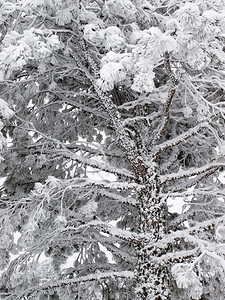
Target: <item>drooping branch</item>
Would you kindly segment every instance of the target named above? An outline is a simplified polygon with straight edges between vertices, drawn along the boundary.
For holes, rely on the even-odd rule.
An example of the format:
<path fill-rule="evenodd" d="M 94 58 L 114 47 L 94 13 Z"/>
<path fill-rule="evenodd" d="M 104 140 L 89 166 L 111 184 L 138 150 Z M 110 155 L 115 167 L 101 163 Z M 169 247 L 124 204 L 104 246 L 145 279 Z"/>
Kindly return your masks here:
<path fill-rule="evenodd" d="M 47 92 L 54 94 L 57 98 L 62 99 L 62 102 L 66 103 L 74 107 L 82 109 L 85 111 L 86 111 L 102 118 L 108 120 L 108 116 L 103 112 L 100 112 L 99 110 L 88 107 L 83 104 L 76 101 L 71 100 L 72 96 L 71 94 L 70 98 L 63 96 L 61 92 L 60 95 L 58 92 L 52 91 L 44 91 Z M 88 95 L 88 93 L 84 93 L 84 92 L 82 93 L 78 93 L 78 95 L 80 94 L 87 97 L 89 96 L 94 97 L 94 95 Z M 73 98 L 74 98 L 76 99 L 77 98 L 73 96 Z M 54 104 L 55 104 L 55 102 L 51 103 Z M 41 91 L 42 93 L 44 92 L 42 91 Z"/>
<path fill-rule="evenodd" d="M 169 193 L 169 196 L 172 197 L 187 197 L 191 196 L 206 195 L 206 194 L 209 195 L 217 197 L 223 197 L 224 195 L 224 190 L 218 189 L 220 188 L 206 186 L 205 188 L 201 187 L 200 188 L 196 188 L 193 190 L 185 191 L 181 192 L 177 191 Z"/>
<path fill-rule="evenodd" d="M 63 144 L 71 151 L 77 152 L 80 151 L 95 156 L 112 157 L 122 159 L 126 157 L 124 153 L 118 150 L 113 150 L 111 151 L 102 147 L 101 145 L 97 143 L 84 141 L 81 141 L 77 140 L 79 141 L 74 141 L 69 144 Z M 16 151 L 18 154 L 25 155 L 29 153 L 30 154 L 49 154 L 53 153 L 55 154 L 51 147 L 51 143 L 49 149 L 47 144 L 42 139 L 39 143 L 39 141 L 35 142 L 37 143 L 26 145 L 26 148 L 22 147 L 20 147 L 17 145 L 10 148 L 12 151 Z"/>
<path fill-rule="evenodd" d="M 29 122 L 25 122 L 30 126 L 30 128 L 19 126 L 16 127 L 28 131 L 32 131 L 38 133 L 39 135 L 52 142 L 56 145 L 56 149 L 53 150 L 55 151 L 50 151 L 50 153 L 54 153 L 58 155 L 60 155 L 64 157 L 70 158 L 70 159 L 94 168 L 107 172 L 120 176 L 129 178 L 134 180 L 135 178 L 129 171 L 118 169 L 114 167 L 108 166 L 104 163 L 99 162 L 93 159 L 85 158 L 79 155 L 74 154 L 72 151 L 68 149 L 68 145 L 60 141 L 59 140 L 46 135 L 39 131 L 34 127 L 34 125 Z M 25 121 L 21 119 L 22 118 L 17 117 L 20 121 Z"/>

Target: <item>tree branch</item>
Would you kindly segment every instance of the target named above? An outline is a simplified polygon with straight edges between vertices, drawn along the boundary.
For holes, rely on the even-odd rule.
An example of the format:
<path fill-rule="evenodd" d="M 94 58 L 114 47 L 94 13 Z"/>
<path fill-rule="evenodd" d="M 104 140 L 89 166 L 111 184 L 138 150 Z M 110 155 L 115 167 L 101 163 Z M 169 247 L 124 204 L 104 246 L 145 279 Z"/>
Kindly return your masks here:
<path fill-rule="evenodd" d="M 176 90 L 177 84 L 178 86 L 178 81 L 174 75 L 172 71 L 170 63 L 169 54 L 168 52 L 165 52 L 164 57 L 164 61 L 165 67 L 170 78 L 171 84 L 171 86 L 169 90 L 167 100 L 164 106 L 163 113 L 163 119 L 160 127 L 157 133 L 153 139 L 153 144 L 155 144 L 160 138 L 165 130 L 169 120 L 169 110 Z"/>
<path fill-rule="evenodd" d="M 170 192 L 180 192 L 184 190 L 184 189 L 188 190 L 187 189 L 192 187 L 196 185 L 196 182 L 201 182 L 202 180 L 216 172 L 218 169 L 217 167 L 206 172 L 196 176 L 195 177 L 188 180 L 189 181 L 183 181 L 182 183 L 176 184 L 178 185 L 173 184 L 173 187 L 170 186 Z"/>
<path fill-rule="evenodd" d="M 182 239 L 186 240 L 186 241 L 196 245 L 202 246 L 203 245 L 211 245 L 212 243 L 206 240 L 201 239 L 193 235 L 197 235 L 200 233 L 215 229 L 215 227 L 219 224 L 224 222 L 224 220 L 225 214 L 221 217 L 215 218 L 201 222 L 197 223 L 195 226 L 188 228 L 184 230 L 180 230 L 176 231 L 164 236 L 163 238 L 156 243 L 154 243 L 154 247 L 158 247 L 161 249 L 167 248 L 168 244 L 173 244 Z"/>
<path fill-rule="evenodd" d="M 176 180 L 202 174 L 213 169 L 217 169 L 221 167 L 225 166 L 225 162 L 216 162 L 214 163 L 208 164 L 202 167 L 196 168 L 190 168 L 189 170 L 181 171 L 167 175 L 164 175 L 160 176 L 162 184 L 168 182 Z"/>
<path fill-rule="evenodd" d="M 203 122 L 199 124 L 192 128 L 180 135 L 173 139 L 171 139 L 165 142 L 155 146 L 153 149 L 153 153 L 154 152 L 157 154 L 162 151 L 166 150 L 183 142 L 190 138 L 192 136 L 198 133 L 202 128 L 207 127 L 208 127 L 208 122 Z"/>
<path fill-rule="evenodd" d="M 11 297 L 16 297 L 12 299 L 22 299 L 22 297 L 24 297 L 40 291 L 50 290 L 54 290 L 56 288 L 67 286 L 71 286 L 76 284 L 88 282 L 93 281 L 97 281 L 110 278 L 110 279 L 121 278 L 130 278 L 130 279 L 134 278 L 134 273 L 131 271 L 125 271 L 115 272 L 111 271 L 113 272 L 101 272 L 84 276 L 72 278 L 73 279 L 64 279 L 56 281 L 54 281 L 41 285 L 28 288 L 25 292 L 18 294 L 11 295 Z"/>
<path fill-rule="evenodd" d="M 87 112 L 92 113 L 97 116 L 101 117 L 107 120 L 109 119 L 107 115 L 103 112 L 98 111 L 100 110 L 93 109 L 75 101 L 73 101 L 64 96 L 63 95 L 51 90 L 43 90 L 41 91 L 40 91 L 34 95 L 33 95 L 27 100 L 30 100 L 42 93 L 50 93 L 54 95 L 58 98 L 62 100 L 62 101 L 59 102 L 60 103 L 64 102 L 74 107 L 82 109 Z M 77 95 L 93 97 L 95 96 L 93 95 L 89 95 L 88 93 L 80 92 L 75 94 Z M 50 105 L 54 105 L 57 103 L 56 101 L 45 104 L 43 107 L 42 107 L 38 109 L 44 108 Z"/>
<path fill-rule="evenodd" d="M 180 263 L 195 257 L 199 255 L 201 252 L 200 247 L 196 247 L 193 249 L 189 250 L 177 251 L 172 253 L 168 253 L 163 255 L 159 257 L 154 257 L 153 260 L 157 262 L 157 263 L 161 265 L 165 265 L 165 263 Z"/>
<path fill-rule="evenodd" d="M 101 163 L 96 160 L 92 159 L 88 159 L 75 154 L 70 151 L 66 149 L 60 150 L 62 149 L 55 149 L 54 152 L 65 157 L 70 158 L 70 159 L 84 164 L 93 168 L 95 168 L 105 172 L 111 173 L 117 176 L 120 176 L 128 178 L 132 180 L 136 179 L 135 178 L 133 174 L 125 170 L 120 169 L 106 165 L 105 163 Z"/>
<path fill-rule="evenodd" d="M 64 232 L 70 230 L 75 231 L 79 231 L 85 229 L 89 227 L 93 227 L 98 228 L 103 232 L 109 234 L 109 235 L 125 241 L 130 242 L 134 244 L 138 244 L 140 243 L 139 236 L 137 233 L 124 230 L 120 229 L 105 222 L 97 221 L 92 221 L 82 225 L 76 227 L 70 226 L 69 226 L 62 229 L 61 232 Z"/>

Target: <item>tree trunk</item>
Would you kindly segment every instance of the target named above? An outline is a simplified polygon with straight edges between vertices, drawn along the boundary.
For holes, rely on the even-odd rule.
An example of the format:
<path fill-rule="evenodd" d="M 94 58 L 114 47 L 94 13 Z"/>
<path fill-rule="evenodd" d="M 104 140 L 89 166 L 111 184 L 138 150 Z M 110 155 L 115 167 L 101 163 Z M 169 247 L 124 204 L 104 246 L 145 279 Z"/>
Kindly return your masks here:
<path fill-rule="evenodd" d="M 160 184 L 156 166 L 155 168 L 148 169 L 146 177 L 144 181 L 147 182 L 144 187 L 140 192 L 138 196 L 139 214 L 140 219 L 139 222 L 140 225 L 139 232 L 149 236 L 149 240 L 144 237 L 137 250 L 138 262 L 136 273 L 136 278 L 137 282 L 136 291 L 137 299 L 146 300 L 165 300 L 171 299 L 171 295 L 169 287 L 169 272 L 167 267 L 159 265 L 154 258 L 160 257 L 166 250 L 157 248 L 153 245 L 158 241 L 166 234 L 167 228 L 166 222 L 167 216 L 167 206 L 164 199 L 160 198 Z"/>

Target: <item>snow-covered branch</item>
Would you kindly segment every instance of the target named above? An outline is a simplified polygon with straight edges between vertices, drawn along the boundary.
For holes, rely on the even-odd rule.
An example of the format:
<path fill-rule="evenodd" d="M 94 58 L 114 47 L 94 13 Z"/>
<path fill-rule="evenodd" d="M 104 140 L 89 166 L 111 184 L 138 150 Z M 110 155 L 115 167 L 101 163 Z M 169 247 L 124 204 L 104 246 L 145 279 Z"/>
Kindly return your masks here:
<path fill-rule="evenodd" d="M 75 154 L 64 147 L 66 149 L 56 149 L 53 151 L 59 155 L 63 155 L 65 157 L 70 158 L 70 159 L 86 165 L 99 170 L 114 174 L 115 175 L 124 177 L 132 179 L 136 179 L 135 178 L 133 174 L 125 170 L 119 169 L 115 167 L 112 167 L 108 165 L 105 164 L 107 163 L 102 163 L 97 161 L 93 159 L 85 158 Z"/>
<path fill-rule="evenodd" d="M 206 232 L 215 228 L 216 226 L 224 221 L 224 216 L 216 218 L 201 222 L 198 222 L 195 226 L 188 228 L 184 230 L 180 230 L 171 233 L 162 238 L 159 242 L 155 243 L 154 246 L 157 247 L 162 248 L 167 247 L 167 245 L 171 243 L 173 244 L 182 239 L 184 239 L 189 242 L 200 246 L 205 245 L 210 245 L 211 243 L 205 240 L 199 238 L 194 235 L 196 235 L 200 234 L 198 233 Z"/>
<path fill-rule="evenodd" d="M 159 257 L 155 257 L 152 259 L 158 263 L 158 264 L 173 263 L 180 263 L 193 258 L 197 256 L 201 253 L 200 247 L 195 247 L 194 249 L 188 250 L 179 251 L 175 251 L 172 253 L 168 253 L 163 255 Z"/>
<path fill-rule="evenodd" d="M 207 127 L 208 127 L 208 123 L 207 122 L 203 122 L 199 124 L 180 135 L 174 138 L 160 144 L 155 146 L 153 149 L 153 152 L 159 153 L 160 152 L 171 148 L 172 147 L 176 146 L 190 138 L 192 136 L 198 133 L 202 128 Z"/>
<path fill-rule="evenodd" d="M 94 281 L 98 281 L 106 279 L 110 279 L 109 278 L 113 280 L 118 278 L 122 278 L 133 279 L 134 277 L 134 272 L 130 271 L 125 271 L 115 272 L 111 271 L 109 272 L 97 272 L 97 273 L 84 276 L 77 277 L 69 279 L 56 280 L 42 285 L 31 287 L 30 286 L 27 290 L 22 293 L 11 295 L 10 296 L 15 298 L 12 299 L 22 299 L 22 297 L 25 297 L 38 292 L 41 291 L 50 290 L 58 288 L 65 286 L 70 286 L 87 282 Z"/>
<path fill-rule="evenodd" d="M 164 183 L 171 181 L 189 177 L 202 174 L 211 170 L 215 170 L 221 167 L 225 166 L 225 162 L 215 162 L 206 165 L 202 167 L 196 168 L 191 168 L 188 170 L 180 170 L 179 172 L 170 174 L 168 175 L 162 175 L 161 178 L 161 182 Z"/>
<path fill-rule="evenodd" d="M 103 104 L 112 121 L 115 130 L 118 137 L 118 139 L 122 148 L 127 155 L 127 158 L 134 171 L 135 174 L 139 181 L 143 181 L 147 173 L 147 169 L 148 169 L 143 160 L 143 159 L 138 152 L 136 142 L 132 139 L 131 139 L 127 130 L 123 125 L 121 116 L 117 108 L 114 104 L 112 100 L 99 89 L 98 86 L 95 86 L 96 91 L 99 95 L 99 99 Z"/>
<path fill-rule="evenodd" d="M 210 195 L 219 197 L 223 197 L 225 195 L 225 191 L 222 189 L 218 189 L 220 188 L 205 186 L 207 187 L 195 188 L 194 190 L 179 192 L 172 192 L 168 195 L 171 197 L 186 197 L 196 195 Z"/>
<path fill-rule="evenodd" d="M 102 163 L 97 161 L 96 160 L 83 157 L 80 155 L 75 154 L 70 150 L 68 148 L 66 144 L 61 142 L 58 140 L 44 134 L 35 128 L 33 124 L 30 124 L 30 121 L 25 123 L 31 127 L 29 128 L 18 126 L 17 127 L 27 131 L 30 131 L 38 133 L 39 135 L 52 142 L 56 145 L 56 149 L 52 150 L 51 153 L 55 153 L 62 156 L 66 157 L 70 159 L 94 168 L 120 176 L 125 177 L 132 179 L 135 179 L 135 176 L 131 173 L 125 170 L 124 171 L 115 167 L 107 166 L 106 163 Z M 24 121 L 21 118 L 17 117 L 20 121 Z"/>
<path fill-rule="evenodd" d="M 153 140 L 153 144 L 154 144 L 158 141 L 165 130 L 169 120 L 169 111 L 172 101 L 173 98 L 175 94 L 178 83 L 178 81 L 172 71 L 170 63 L 170 57 L 168 52 L 165 52 L 164 57 L 164 64 L 169 76 L 171 83 L 171 85 L 169 89 L 167 99 L 163 109 L 163 118 L 160 127 L 157 132 Z"/>
<path fill-rule="evenodd" d="M 116 182 L 112 181 L 112 182 L 105 180 L 102 181 L 90 179 L 88 178 L 73 178 L 75 179 L 64 180 L 64 183 L 70 185 L 70 188 L 73 189 L 91 187 L 95 188 L 107 189 L 124 190 L 133 190 L 137 191 L 143 187 L 143 186 L 134 182 Z"/>
<path fill-rule="evenodd" d="M 136 260 L 132 254 L 131 253 L 127 253 L 127 251 L 125 250 L 123 250 L 119 248 L 115 245 L 111 243 L 107 243 L 107 242 L 103 244 L 106 249 L 112 253 L 112 254 L 126 262 L 128 262 L 132 264 L 133 264 L 137 261 Z"/>
<path fill-rule="evenodd" d="M 68 231 L 76 231 L 74 232 L 80 231 L 84 231 L 88 228 L 92 227 L 97 228 L 101 231 L 110 235 L 110 236 L 118 238 L 118 239 L 137 244 L 141 241 L 139 241 L 139 236 L 137 233 L 124 230 L 118 228 L 105 222 L 99 221 L 92 221 L 83 225 L 77 226 L 68 226 L 60 230 L 63 232 Z"/>
<path fill-rule="evenodd" d="M 121 203 L 125 203 L 129 204 L 133 206 L 136 206 L 137 200 L 133 198 L 128 196 L 123 196 L 110 192 L 107 191 L 102 189 L 103 190 L 99 190 L 99 194 L 106 196 L 110 199 L 115 200 Z"/>
<path fill-rule="evenodd" d="M 53 91 L 44 91 L 47 92 L 54 94 L 57 98 L 62 99 L 63 102 L 68 104 L 72 106 L 73 107 L 79 108 L 85 111 L 89 112 L 106 120 L 108 120 L 108 118 L 107 114 L 96 109 L 94 109 L 90 107 L 86 106 L 83 104 L 77 101 L 76 102 L 76 97 L 79 96 L 79 93 L 78 93 L 73 101 L 71 98 L 74 98 L 74 95 L 71 95 L 70 98 L 63 96 L 62 93 L 57 92 Z M 82 93 L 81 96 L 85 96 L 87 97 L 89 96 L 94 97 L 94 95 L 89 95 L 85 93 Z M 54 105 L 55 103 L 56 102 L 51 103 Z"/>
<path fill-rule="evenodd" d="M 197 175 L 193 177 L 188 180 L 180 182 L 178 181 L 174 183 L 173 182 L 173 186 L 170 185 L 169 190 L 173 192 L 180 192 L 186 190 L 195 186 L 197 182 L 199 182 L 209 176 L 215 173 L 218 169 L 219 168 L 211 168 L 213 169 L 209 170 L 206 172 L 199 175 Z M 168 187 L 167 188 L 168 190 Z"/>

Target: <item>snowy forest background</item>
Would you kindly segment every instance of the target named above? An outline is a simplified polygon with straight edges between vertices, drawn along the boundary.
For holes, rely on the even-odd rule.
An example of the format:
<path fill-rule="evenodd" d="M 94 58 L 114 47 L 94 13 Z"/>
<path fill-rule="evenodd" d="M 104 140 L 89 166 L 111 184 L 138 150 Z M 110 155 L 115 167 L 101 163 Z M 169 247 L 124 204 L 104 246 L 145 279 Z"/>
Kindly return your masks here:
<path fill-rule="evenodd" d="M 0 167 L 2 182 L 0 204 L 0 299 L 71 300 L 181 300 L 225 300 L 225 191 L 223 178 L 225 162 L 225 4 L 222 0 L 12 0 L 0 0 Z"/>

